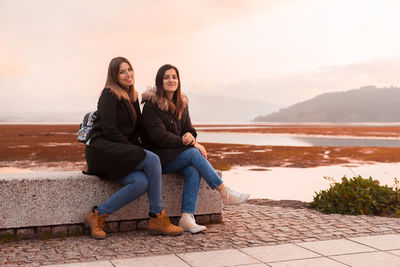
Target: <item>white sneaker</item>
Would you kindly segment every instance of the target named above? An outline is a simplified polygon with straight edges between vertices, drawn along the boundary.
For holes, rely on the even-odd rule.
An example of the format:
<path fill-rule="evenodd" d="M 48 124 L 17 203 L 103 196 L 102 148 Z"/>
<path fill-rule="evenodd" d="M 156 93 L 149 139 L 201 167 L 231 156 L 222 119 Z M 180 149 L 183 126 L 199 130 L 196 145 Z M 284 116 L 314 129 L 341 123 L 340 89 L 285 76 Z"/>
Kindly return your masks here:
<path fill-rule="evenodd" d="M 220 191 L 223 204 L 228 205 L 237 205 L 242 203 L 246 201 L 250 196 L 250 194 L 248 193 L 241 193 L 231 190 L 228 186 L 224 186 L 224 188 Z"/>
<path fill-rule="evenodd" d="M 179 223 L 179 226 L 183 228 L 185 232 L 196 233 L 206 230 L 206 227 L 201 225 L 196 224 L 196 222 L 193 214 L 189 213 L 182 213 Z"/>

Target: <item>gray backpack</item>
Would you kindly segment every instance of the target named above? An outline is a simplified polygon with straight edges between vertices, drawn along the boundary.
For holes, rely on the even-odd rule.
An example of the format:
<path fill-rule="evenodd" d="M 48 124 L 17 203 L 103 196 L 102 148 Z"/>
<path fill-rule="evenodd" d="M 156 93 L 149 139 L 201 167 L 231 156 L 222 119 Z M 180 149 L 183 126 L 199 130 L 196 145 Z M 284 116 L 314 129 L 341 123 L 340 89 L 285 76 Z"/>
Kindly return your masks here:
<path fill-rule="evenodd" d="M 80 124 L 80 128 L 78 132 L 77 138 L 79 142 L 86 143 L 84 144 L 89 145 L 90 143 L 90 139 L 94 122 L 98 115 L 97 110 L 87 113 L 84 117 L 82 123 Z"/>

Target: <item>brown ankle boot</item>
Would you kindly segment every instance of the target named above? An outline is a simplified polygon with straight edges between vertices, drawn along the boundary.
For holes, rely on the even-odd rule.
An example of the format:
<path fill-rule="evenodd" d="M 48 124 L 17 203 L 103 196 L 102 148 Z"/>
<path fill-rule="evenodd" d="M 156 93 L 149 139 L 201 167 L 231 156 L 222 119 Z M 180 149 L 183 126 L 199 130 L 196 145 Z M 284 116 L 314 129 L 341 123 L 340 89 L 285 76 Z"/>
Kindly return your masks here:
<path fill-rule="evenodd" d="M 90 228 L 91 232 L 91 236 L 96 239 L 105 239 L 107 234 L 103 231 L 105 218 L 108 215 L 104 214 L 103 214 L 99 216 L 98 213 L 97 209 L 93 208 L 91 212 L 87 215 L 85 223 L 86 226 Z"/>
<path fill-rule="evenodd" d="M 164 210 L 162 210 L 161 213 L 154 215 L 157 217 L 150 217 L 148 225 L 148 229 L 153 232 L 158 234 L 169 235 L 179 235 L 183 233 L 183 228 L 172 224 L 169 219 L 165 214 Z"/>

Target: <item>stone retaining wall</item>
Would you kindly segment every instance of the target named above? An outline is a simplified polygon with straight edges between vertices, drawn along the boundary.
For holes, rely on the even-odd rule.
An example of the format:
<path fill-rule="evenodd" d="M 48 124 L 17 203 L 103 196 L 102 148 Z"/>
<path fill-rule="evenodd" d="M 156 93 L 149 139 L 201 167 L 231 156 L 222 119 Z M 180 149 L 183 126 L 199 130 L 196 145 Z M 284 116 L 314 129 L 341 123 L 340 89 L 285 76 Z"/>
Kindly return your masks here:
<path fill-rule="evenodd" d="M 74 171 L 72 172 L 48 172 L 5 174 L 0 175 L 0 235 L 5 233 L 14 234 L 24 237 L 40 236 L 47 233 L 72 235 L 83 231 L 84 218 L 92 207 L 100 204 L 109 198 L 113 193 L 123 186 L 122 185 L 104 181 L 95 176 L 84 175 L 80 172 Z M 143 229 L 148 217 L 148 202 L 147 195 L 143 196 L 106 218 L 108 232 L 123 231 L 138 229 Z M 218 222 L 222 220 L 221 212 L 222 206 L 219 193 L 210 189 L 203 179 L 202 180 L 196 216 L 202 223 Z M 180 215 L 181 197 L 183 185 L 183 177 L 173 174 L 163 175 L 163 204 L 167 215 L 173 218 L 172 221 L 176 220 Z"/>

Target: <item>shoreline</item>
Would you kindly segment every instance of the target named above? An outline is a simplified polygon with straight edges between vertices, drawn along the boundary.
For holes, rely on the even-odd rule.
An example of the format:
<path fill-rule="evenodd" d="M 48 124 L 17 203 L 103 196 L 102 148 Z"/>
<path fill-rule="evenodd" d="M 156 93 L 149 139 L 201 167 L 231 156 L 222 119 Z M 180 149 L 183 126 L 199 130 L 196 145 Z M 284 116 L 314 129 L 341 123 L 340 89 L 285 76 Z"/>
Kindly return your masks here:
<path fill-rule="evenodd" d="M 333 138 L 354 139 L 363 139 L 386 140 L 396 140 L 400 141 L 400 137 L 386 136 L 361 135 L 360 136 L 352 135 L 344 135 L 338 134 L 334 135 L 324 134 L 317 134 L 295 133 L 272 133 L 266 132 L 268 133 L 259 132 L 233 131 L 225 130 L 225 129 L 220 131 L 214 130 L 205 130 L 199 129 L 201 130 L 197 130 L 197 132 L 204 132 L 219 133 L 223 134 L 228 133 L 232 133 L 240 135 L 241 134 L 245 135 L 246 134 L 256 135 L 277 136 L 301 137 L 316 138 L 325 138 L 329 139 Z"/>
<path fill-rule="evenodd" d="M 299 125 L 267 125 L 261 126 L 244 125 L 240 128 L 219 128 L 217 127 L 235 127 L 234 125 L 230 126 L 216 126 L 212 127 L 208 126 L 199 126 L 202 127 L 209 127 L 209 129 L 198 129 L 199 132 L 218 132 L 241 133 L 279 134 L 302 135 L 310 137 L 327 136 L 333 137 L 342 136 L 348 138 L 352 138 L 367 137 L 372 138 L 385 137 L 400 139 L 400 126 L 396 125 L 388 126 L 377 126 L 335 125 Z M 246 126 L 246 128 L 242 127 Z"/>
<path fill-rule="evenodd" d="M 243 166 L 254 165 L 262 167 L 296 167 L 303 168 L 344 164 L 361 163 L 368 164 L 400 162 L 400 147 L 363 147 L 341 146 L 281 146 L 205 143 L 201 143 L 206 147 L 209 160 L 215 168 L 223 171 L 229 169 L 233 166 Z M 0 167 L 28 168 L 51 168 L 60 170 L 81 170 L 86 168 L 84 153 L 84 145 L 75 140 L 79 125 L 58 125 L 0 125 Z M 370 135 L 393 138 L 395 134 L 400 137 L 400 126 L 366 127 L 353 126 L 345 127 L 339 127 L 320 125 L 284 126 L 280 125 L 268 128 L 240 129 L 215 129 L 211 131 L 224 132 L 247 132 L 265 134 L 283 132 L 283 134 L 300 134 L 321 133 L 325 136 L 332 133 L 337 134 L 351 134 L 351 136 Z"/>

